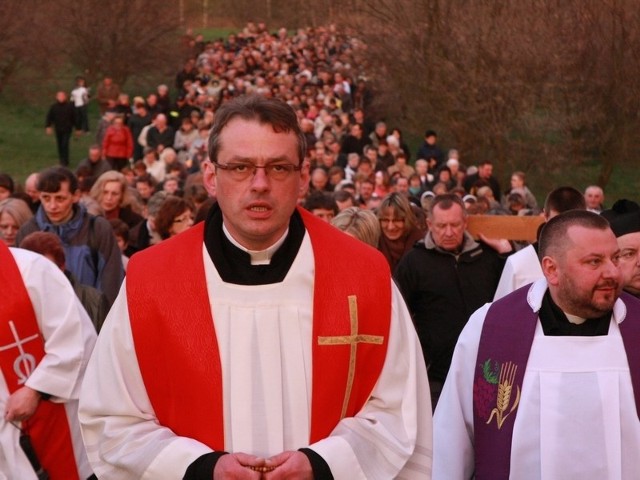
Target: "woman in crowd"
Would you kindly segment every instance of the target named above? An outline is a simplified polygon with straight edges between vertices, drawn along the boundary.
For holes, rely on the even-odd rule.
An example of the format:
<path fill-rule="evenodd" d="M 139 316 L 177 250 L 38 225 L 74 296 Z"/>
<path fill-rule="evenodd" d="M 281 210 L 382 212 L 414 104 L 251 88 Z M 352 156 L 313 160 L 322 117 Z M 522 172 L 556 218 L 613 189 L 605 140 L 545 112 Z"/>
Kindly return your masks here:
<path fill-rule="evenodd" d="M 115 171 L 108 171 L 101 175 L 91 189 L 90 196 L 97 201 L 100 206 L 104 211 L 104 216 L 109 220 L 117 218 L 125 222 L 131 229 L 145 219 L 138 212 L 142 212 L 142 208 L 137 202 L 132 190 L 130 189 L 126 178 L 122 173 Z"/>
<path fill-rule="evenodd" d="M 29 220 L 34 215 L 26 202 L 20 199 L 14 198 L 8 198 L 0 202 L 0 240 L 8 246 L 12 247 L 16 246 L 15 241 L 17 233 L 21 226 Z"/>
<path fill-rule="evenodd" d="M 393 271 L 399 260 L 415 243 L 424 236 L 424 230 L 419 227 L 414 213 L 407 197 L 398 193 L 392 193 L 383 199 L 377 211 L 377 215 L 380 225 L 382 234 L 377 248 L 385 255 L 392 271 Z"/>
<path fill-rule="evenodd" d="M 193 224 L 194 214 L 193 209 L 189 203 L 182 198 L 174 195 L 169 195 L 164 201 L 155 218 L 155 223 L 156 229 L 163 240 L 178 234 L 190 228 Z"/>
<path fill-rule="evenodd" d="M 374 194 L 381 198 L 385 197 L 389 192 L 390 176 L 386 171 L 382 170 L 378 170 L 375 174 L 375 185 Z"/>
<path fill-rule="evenodd" d="M 103 154 L 115 171 L 120 171 L 125 167 L 129 165 L 129 160 L 133 154 L 133 139 L 130 130 L 124 123 L 124 118 L 120 115 L 114 118 L 111 124 L 106 130 L 102 145 L 103 149 Z"/>

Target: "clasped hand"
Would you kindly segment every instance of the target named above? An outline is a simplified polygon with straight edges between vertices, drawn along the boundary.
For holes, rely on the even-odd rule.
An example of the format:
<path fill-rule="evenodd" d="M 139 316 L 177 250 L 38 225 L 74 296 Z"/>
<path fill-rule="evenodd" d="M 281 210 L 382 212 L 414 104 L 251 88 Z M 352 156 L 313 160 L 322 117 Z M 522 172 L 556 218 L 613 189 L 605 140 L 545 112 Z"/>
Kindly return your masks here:
<path fill-rule="evenodd" d="M 286 451 L 267 459 L 243 453 L 235 453 L 224 455 L 217 461 L 214 471 L 213 480 L 313 480 L 313 472 L 307 456 L 298 451 Z"/>

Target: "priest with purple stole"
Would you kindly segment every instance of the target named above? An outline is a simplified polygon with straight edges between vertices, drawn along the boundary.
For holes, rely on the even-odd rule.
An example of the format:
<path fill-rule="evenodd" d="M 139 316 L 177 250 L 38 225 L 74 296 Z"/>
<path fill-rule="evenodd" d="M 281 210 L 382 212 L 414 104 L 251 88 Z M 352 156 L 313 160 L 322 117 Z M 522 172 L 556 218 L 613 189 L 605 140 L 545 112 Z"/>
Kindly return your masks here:
<path fill-rule="evenodd" d="M 2 414 L 0 418 L 0 480 L 35 480 L 45 478 L 52 480 L 83 480 L 94 477 L 85 452 L 77 417 L 80 388 L 85 368 L 96 339 L 95 329 L 79 302 L 69 281 L 54 263 L 42 256 L 26 250 L 9 248 L 0 242 L 0 406 Z"/>
<path fill-rule="evenodd" d="M 542 230 L 539 241 L 539 256 L 545 277 L 479 309 L 471 318 L 459 338 L 448 377 L 434 417 L 433 479 L 524 480 L 589 479 L 637 480 L 640 463 L 640 301 L 622 291 L 622 281 L 619 266 L 619 247 L 606 219 L 592 212 L 573 210 L 551 219 Z"/>
<path fill-rule="evenodd" d="M 384 478 L 427 479 L 431 477 L 432 435 L 428 383 L 420 346 L 404 302 L 392 282 L 386 260 L 375 250 L 296 207 L 297 199 L 307 191 L 309 176 L 305 139 L 293 109 L 281 101 L 245 95 L 219 108 L 209 139 L 209 160 L 203 164 L 205 188 L 218 199 L 205 222 L 132 257 L 124 285 L 105 323 L 87 373 L 81 397 L 80 417 L 89 458 L 99 478 L 173 479 L 361 479 Z"/>

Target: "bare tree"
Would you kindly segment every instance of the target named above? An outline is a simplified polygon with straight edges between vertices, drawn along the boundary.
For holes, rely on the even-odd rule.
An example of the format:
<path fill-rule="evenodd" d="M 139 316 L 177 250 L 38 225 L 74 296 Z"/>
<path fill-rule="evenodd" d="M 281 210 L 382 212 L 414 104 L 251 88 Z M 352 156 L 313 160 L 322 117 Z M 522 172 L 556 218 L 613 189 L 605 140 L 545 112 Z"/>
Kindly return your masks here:
<path fill-rule="evenodd" d="M 602 165 L 599 183 L 606 184 L 616 162 L 633 159 L 637 145 L 640 69 L 640 32 L 639 9 L 633 0 L 536 0 L 497 2 L 490 0 L 377 0 L 366 2 L 350 0 L 354 15 L 344 15 L 344 25 L 356 31 L 367 44 L 366 57 L 369 74 L 380 87 L 379 104 L 386 106 L 387 115 L 405 124 L 413 131 L 421 132 L 428 126 L 444 131 L 470 163 L 487 158 L 494 159 L 503 175 L 516 168 L 528 170 L 542 166 L 549 172 L 596 158 Z"/>
<path fill-rule="evenodd" d="M 65 33 L 66 46 L 70 59 L 75 66 L 88 73 L 90 80 L 108 73 L 116 82 L 123 84 L 132 73 L 172 72 L 175 68 L 181 52 L 179 42 L 180 13 L 178 4 L 173 2 L 159 2 L 151 0 L 86 0 L 79 2 L 72 0 L 63 0 L 60 10 L 60 24 Z"/>
<path fill-rule="evenodd" d="M 43 4 L 34 0 L 3 0 L 0 4 L 0 53 L 0 93 L 11 82 L 27 70 L 37 72 L 40 76 L 47 71 L 49 66 L 59 59 L 59 46 L 53 33 L 50 18 L 53 8 L 49 3 Z M 15 83 L 20 83 L 17 79 Z"/>

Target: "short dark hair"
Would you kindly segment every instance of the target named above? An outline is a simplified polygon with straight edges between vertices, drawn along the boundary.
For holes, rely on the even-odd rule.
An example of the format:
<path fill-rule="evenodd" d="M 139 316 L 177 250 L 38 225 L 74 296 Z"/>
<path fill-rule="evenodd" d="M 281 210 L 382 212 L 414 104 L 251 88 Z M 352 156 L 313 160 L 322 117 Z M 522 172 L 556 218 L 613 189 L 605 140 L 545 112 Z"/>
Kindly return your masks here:
<path fill-rule="evenodd" d="M 127 244 L 129 240 L 129 235 L 130 229 L 128 225 L 122 220 L 118 218 L 113 218 L 109 220 L 111 225 L 113 232 L 116 237 L 121 237 Z"/>
<path fill-rule="evenodd" d="M 39 176 L 36 188 L 41 192 L 54 193 L 58 192 L 62 187 L 62 183 L 67 182 L 69 185 L 69 191 L 74 194 L 78 189 L 78 181 L 76 176 L 67 168 L 58 166 L 46 169 L 39 174 Z"/>
<path fill-rule="evenodd" d="M 338 207 L 335 199 L 332 194 L 324 192 L 313 192 L 308 196 L 303 205 L 306 210 L 311 211 L 315 209 L 321 209 L 332 210 L 336 215 L 338 212 Z"/>
<path fill-rule="evenodd" d="M 545 223 L 540 233 L 538 255 L 540 260 L 561 248 L 565 250 L 571 247 L 566 238 L 568 229 L 573 226 L 579 226 L 590 229 L 601 230 L 611 229 L 609 223 L 605 218 L 598 214 L 585 210 L 576 210 L 574 209 L 560 214 L 554 217 Z"/>
<path fill-rule="evenodd" d="M 145 183 L 149 186 L 153 188 L 155 188 L 157 184 L 157 182 L 155 178 L 150 174 L 149 173 L 145 173 L 145 174 L 140 175 L 135 178 L 135 184 L 140 183 Z"/>
<path fill-rule="evenodd" d="M 545 200 L 544 209 L 544 214 L 548 219 L 551 210 L 562 213 L 572 210 L 586 210 L 586 203 L 583 194 L 574 188 L 569 186 L 564 186 L 555 189 L 548 194 Z"/>
<path fill-rule="evenodd" d="M 4 173 L 0 173 L 0 187 L 7 189 L 10 193 L 14 193 L 15 189 L 15 184 L 13 178 L 8 174 Z"/>
<path fill-rule="evenodd" d="M 221 146 L 220 136 L 225 126 L 232 120 L 237 117 L 247 120 L 256 120 L 260 123 L 271 125 L 275 133 L 293 133 L 297 136 L 299 164 L 303 162 L 307 149 L 306 138 L 299 125 L 295 110 L 286 103 L 278 99 L 268 98 L 255 94 L 237 97 L 224 104 L 216 111 L 215 120 L 210 132 L 208 147 L 209 158 L 215 163 Z"/>

